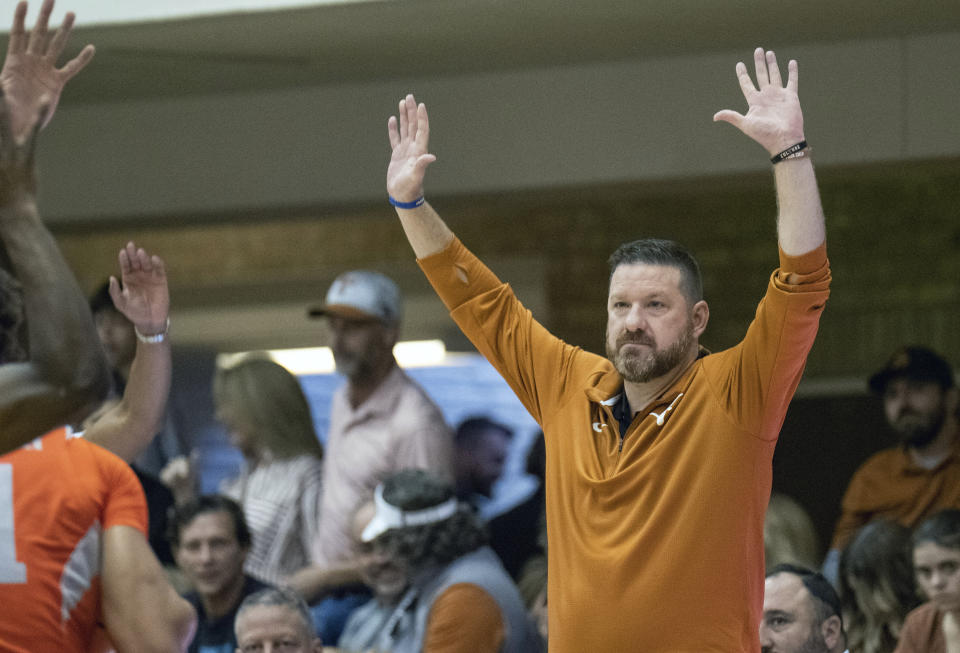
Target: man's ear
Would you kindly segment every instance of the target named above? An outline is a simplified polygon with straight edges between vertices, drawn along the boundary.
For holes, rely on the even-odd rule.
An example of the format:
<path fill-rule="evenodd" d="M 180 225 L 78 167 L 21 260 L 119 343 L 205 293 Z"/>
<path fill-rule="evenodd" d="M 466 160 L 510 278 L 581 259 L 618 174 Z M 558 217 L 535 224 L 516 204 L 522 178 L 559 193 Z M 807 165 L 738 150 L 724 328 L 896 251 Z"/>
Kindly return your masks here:
<path fill-rule="evenodd" d="M 700 300 L 694 304 L 691 310 L 691 318 L 693 329 L 694 338 L 699 338 L 705 330 L 709 319 L 709 308 L 706 300 Z"/>
<path fill-rule="evenodd" d="M 834 650 L 840 642 L 841 634 L 841 620 L 839 616 L 833 615 L 824 621 L 821 625 L 821 631 L 828 650 Z"/>

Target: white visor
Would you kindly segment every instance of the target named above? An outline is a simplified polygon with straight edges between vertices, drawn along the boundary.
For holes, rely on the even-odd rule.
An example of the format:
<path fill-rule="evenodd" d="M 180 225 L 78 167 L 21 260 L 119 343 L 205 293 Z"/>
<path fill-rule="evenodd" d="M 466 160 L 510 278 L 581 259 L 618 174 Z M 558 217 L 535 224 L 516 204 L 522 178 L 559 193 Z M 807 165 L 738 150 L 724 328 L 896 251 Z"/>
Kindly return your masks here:
<path fill-rule="evenodd" d="M 451 517 L 456 513 L 458 506 L 458 500 L 454 497 L 436 506 L 424 509 L 412 511 L 405 511 L 387 502 L 382 496 L 383 488 L 382 484 L 375 489 L 375 514 L 373 518 L 365 528 L 361 536 L 362 542 L 370 542 L 385 532 L 392 529 L 416 526 L 439 522 Z"/>

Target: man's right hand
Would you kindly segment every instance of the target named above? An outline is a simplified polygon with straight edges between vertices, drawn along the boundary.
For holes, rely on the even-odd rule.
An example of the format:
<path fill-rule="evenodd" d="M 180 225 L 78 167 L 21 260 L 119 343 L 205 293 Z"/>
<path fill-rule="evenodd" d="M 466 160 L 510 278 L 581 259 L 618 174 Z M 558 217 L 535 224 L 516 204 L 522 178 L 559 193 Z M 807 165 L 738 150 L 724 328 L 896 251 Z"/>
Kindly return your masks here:
<path fill-rule="evenodd" d="M 429 135 L 429 122 L 425 104 L 417 104 L 413 95 L 408 95 L 399 103 L 398 118 L 392 115 L 388 121 L 388 133 L 392 150 L 392 154 L 387 173 L 387 189 L 390 196 L 396 200 L 403 202 L 412 202 L 423 196 L 423 182 L 427 166 L 437 159 L 433 154 L 428 153 Z"/>
<path fill-rule="evenodd" d="M 133 242 L 129 242 L 119 253 L 118 258 L 121 271 L 121 281 L 111 275 L 109 282 L 109 293 L 116 309 L 135 325 L 140 334 L 149 335 L 165 332 L 169 311 L 169 293 L 164 261 L 158 256 L 149 254 L 142 248 L 137 248 Z"/>
<path fill-rule="evenodd" d="M 8 45 L 7 55 L 0 73 L 0 87 L 7 98 L 13 134 L 19 141 L 28 135 L 31 126 L 45 105 L 47 109 L 39 127 L 44 127 L 52 117 L 65 84 L 88 64 L 94 54 L 94 46 L 88 45 L 74 58 L 57 70 L 56 63 L 68 40 L 75 17 L 71 11 L 66 14 L 62 24 L 52 36 L 48 33 L 48 22 L 54 6 L 54 0 L 44 0 L 35 25 L 29 34 L 25 33 L 24 23 L 27 10 L 27 1 L 20 1 L 16 7 Z"/>

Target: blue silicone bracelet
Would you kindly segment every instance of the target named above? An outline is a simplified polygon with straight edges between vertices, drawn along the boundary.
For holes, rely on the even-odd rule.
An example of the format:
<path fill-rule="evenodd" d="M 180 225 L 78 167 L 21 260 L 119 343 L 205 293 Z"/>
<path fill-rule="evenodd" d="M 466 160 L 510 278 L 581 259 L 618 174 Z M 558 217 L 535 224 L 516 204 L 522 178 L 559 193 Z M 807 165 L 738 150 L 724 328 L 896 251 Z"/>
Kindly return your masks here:
<path fill-rule="evenodd" d="M 403 209 L 413 209 L 418 207 L 425 203 L 425 197 L 422 196 L 415 200 L 410 202 L 404 202 L 397 200 L 391 196 L 388 195 L 389 203 L 395 207 Z"/>

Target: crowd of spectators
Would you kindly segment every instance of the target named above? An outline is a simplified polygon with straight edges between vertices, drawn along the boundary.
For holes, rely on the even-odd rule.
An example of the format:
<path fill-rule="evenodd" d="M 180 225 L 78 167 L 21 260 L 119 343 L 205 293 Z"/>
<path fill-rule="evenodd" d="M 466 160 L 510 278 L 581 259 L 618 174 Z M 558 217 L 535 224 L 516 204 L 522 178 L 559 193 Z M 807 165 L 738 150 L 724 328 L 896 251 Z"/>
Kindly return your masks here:
<path fill-rule="evenodd" d="M 625 540 L 635 536 L 610 516 L 645 520 L 631 501 L 623 512 L 621 491 L 604 497 L 600 478 L 576 495 L 566 475 L 548 471 L 545 437 L 536 437 L 526 465 L 538 488 L 504 513 L 490 514 L 488 501 L 502 473 L 514 433 L 490 415 L 472 417 L 451 430 L 438 406 L 398 365 L 393 355 L 402 316 L 402 300 L 394 281 L 376 272 L 355 269 L 339 276 L 311 315 L 325 321 L 342 386 L 333 399 L 326 449 L 314 429 L 310 406 L 295 375 L 269 359 L 253 355 L 218 368 L 212 382 L 217 417 L 244 458 L 243 470 L 212 495 L 199 495 L 189 442 L 169 425 L 164 412 L 170 385 L 169 301 L 164 261 L 131 243 L 119 251 L 120 279 L 112 278 L 87 305 L 35 210 L 34 146 L 64 84 L 90 60 L 92 48 L 56 70 L 73 18 L 48 37 L 52 0 L 45 0 L 32 33 L 24 31 L 25 2 L 18 5 L 0 86 L 0 237 L 3 241 L 0 307 L 2 370 L 0 493 L 11 505 L 0 517 L 0 544 L 24 558 L 0 559 L 0 597 L 8 599 L 12 615 L 0 621 L 0 648 L 59 650 L 187 650 L 197 653 L 339 650 L 343 653 L 540 652 L 550 640 L 549 596 L 591 603 L 593 598 L 559 593 L 567 567 L 588 561 L 605 574 L 612 550 L 630 560 L 635 549 L 600 545 L 577 526 L 557 531 L 548 557 L 547 490 L 568 492 L 553 502 L 554 520 L 582 499 L 584 514 Z M 739 565 L 746 571 L 767 562 L 758 645 L 766 653 L 879 653 L 960 650 L 960 437 L 958 393 L 949 363 L 930 349 L 913 345 L 897 351 L 869 381 L 900 444 L 870 457 L 851 479 L 829 550 L 822 556 L 812 522 L 796 500 L 774 493 L 766 507 L 763 553 L 747 546 Z M 567 387 L 547 364 L 507 355 L 517 331 L 529 331 L 565 368 L 584 353 L 565 349 L 522 314 L 504 286 L 467 252 L 420 197 L 400 197 L 420 185 L 428 163 L 426 109 L 407 96 L 389 125 L 393 155 L 388 182 L 397 211 L 423 211 L 404 226 L 427 271 L 472 338 L 509 341 L 488 347 L 490 356 L 543 424 L 568 407 Z M 698 321 L 648 370 L 636 371 L 632 351 L 657 344 L 608 333 L 610 360 L 591 375 L 618 379 L 623 392 L 594 402 L 624 433 L 605 453 L 614 463 L 646 446 L 644 438 L 623 439 L 635 420 L 629 402 L 645 396 L 652 428 L 670 421 L 711 440 L 710 430 L 673 412 L 693 384 L 649 395 L 649 385 L 708 356 L 695 344 L 708 316 L 695 260 L 674 242 L 646 241 L 619 249 L 612 262 L 611 286 L 649 263 L 646 256 L 683 258 L 680 294 L 690 294 Z M 763 400 L 728 409 L 694 398 L 766 443 L 774 440 L 799 374 L 827 293 L 829 270 L 817 220 L 816 188 L 807 197 L 812 229 L 793 255 L 780 248 L 787 271 L 771 280 L 770 297 L 805 296 L 793 366 L 769 370 L 781 385 L 777 411 L 767 412 L 768 386 L 744 380 Z M 764 91 L 795 98 L 796 64 L 783 86 L 773 53 L 757 52 L 758 89 L 739 67 L 743 92 L 754 109 Z M 736 480 L 716 487 L 745 496 L 745 529 L 756 525 L 763 508 L 749 503 L 765 492 L 761 473 L 759 489 Z M 601 626 L 554 618 L 566 641 L 605 641 Z M 703 367 L 702 388 L 745 373 L 727 356 Z M 764 146 L 770 146 L 743 115 L 720 111 L 716 119 L 733 123 Z M 803 140 L 774 156 L 774 163 L 805 156 Z M 749 442 L 758 462 L 772 456 L 772 445 Z M 584 453 L 568 471 L 579 473 L 597 460 Z M 800 105 L 779 110 L 795 123 Z M 482 317 L 498 301 L 503 315 Z M 592 432 L 602 434 L 608 423 L 593 421 Z M 656 496 L 643 505 L 660 515 Z M 617 625 L 613 638 L 633 631 Z M 54 81 L 37 85 L 32 73 Z M 686 488 L 672 500 L 688 501 Z M 661 597 L 644 597 L 654 609 Z"/>
<path fill-rule="evenodd" d="M 822 570 L 839 592 L 839 602 L 834 611 L 841 619 L 848 650 L 866 653 L 890 653 L 894 651 L 952 651 L 960 642 L 956 619 L 960 596 L 957 549 L 960 545 L 960 475 L 960 432 L 958 428 L 958 391 L 949 362 L 928 348 L 910 345 L 894 352 L 882 369 L 870 377 L 868 385 L 880 400 L 890 429 L 901 439 L 898 445 L 881 451 L 868 458 L 854 474 L 845 493 L 830 550 L 820 562 L 813 524 L 797 501 L 774 494 L 768 510 L 765 535 L 768 563 L 792 563 Z"/>

